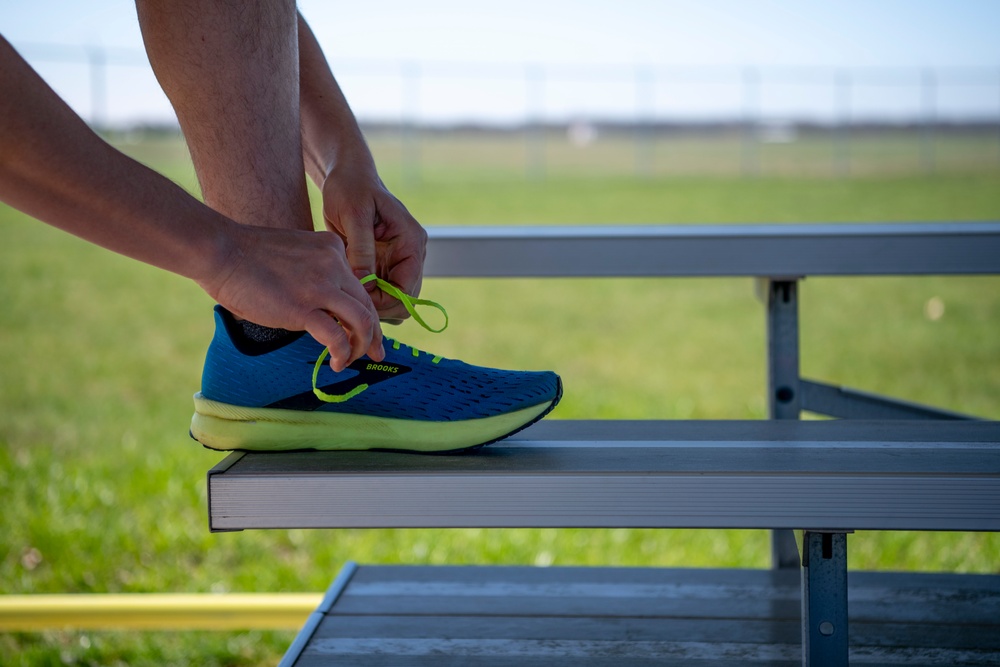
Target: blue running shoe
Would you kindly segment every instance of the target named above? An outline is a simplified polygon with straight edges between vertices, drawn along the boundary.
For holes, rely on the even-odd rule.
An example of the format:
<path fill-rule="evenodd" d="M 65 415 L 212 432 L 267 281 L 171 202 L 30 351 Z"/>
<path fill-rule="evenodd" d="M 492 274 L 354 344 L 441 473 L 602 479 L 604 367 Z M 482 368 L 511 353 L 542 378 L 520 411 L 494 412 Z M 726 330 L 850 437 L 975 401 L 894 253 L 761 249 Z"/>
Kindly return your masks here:
<path fill-rule="evenodd" d="M 377 363 L 364 356 L 339 374 L 323 362 L 327 349 L 306 332 L 292 333 L 269 343 L 252 343 L 241 335 L 237 321 L 219 305 L 215 309 L 216 332 L 207 354 L 200 392 L 194 395 L 195 409 L 190 435 L 208 448 L 223 450 L 283 451 L 305 449 L 330 450 L 356 450 L 379 449 L 437 452 L 474 448 L 500 440 L 543 418 L 561 398 L 561 379 L 553 372 L 516 372 L 475 366 L 423 352 L 386 337 L 386 359 Z"/>

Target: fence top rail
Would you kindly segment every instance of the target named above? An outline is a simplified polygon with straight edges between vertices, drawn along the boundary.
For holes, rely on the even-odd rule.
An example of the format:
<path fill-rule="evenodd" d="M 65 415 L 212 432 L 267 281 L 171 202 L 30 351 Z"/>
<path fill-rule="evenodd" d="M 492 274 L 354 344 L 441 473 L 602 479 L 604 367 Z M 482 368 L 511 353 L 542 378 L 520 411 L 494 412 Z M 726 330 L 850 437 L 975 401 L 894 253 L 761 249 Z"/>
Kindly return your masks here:
<path fill-rule="evenodd" d="M 450 277 L 678 277 L 741 276 L 796 277 L 831 275 L 947 275 L 1000 274 L 1000 222 L 969 222 L 834 224 L 555 226 L 431 227 L 426 270 L 427 276 Z"/>

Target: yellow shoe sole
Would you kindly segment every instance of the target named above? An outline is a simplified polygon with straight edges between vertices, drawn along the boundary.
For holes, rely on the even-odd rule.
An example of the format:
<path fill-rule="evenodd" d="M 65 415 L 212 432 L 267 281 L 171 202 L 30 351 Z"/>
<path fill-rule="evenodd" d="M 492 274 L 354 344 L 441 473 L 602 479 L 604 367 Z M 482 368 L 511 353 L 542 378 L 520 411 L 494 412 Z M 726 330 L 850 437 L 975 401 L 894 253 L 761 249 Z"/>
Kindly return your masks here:
<path fill-rule="evenodd" d="M 241 407 L 207 399 L 200 392 L 194 395 L 195 409 L 190 431 L 193 438 L 206 447 L 217 450 L 286 451 L 310 449 L 319 450 L 364 450 L 379 449 L 422 452 L 445 452 L 472 448 L 491 443 L 515 433 L 545 416 L 556 404 L 559 398 L 513 412 L 486 418 L 455 421 L 425 421 L 387 418 L 340 413 Z"/>

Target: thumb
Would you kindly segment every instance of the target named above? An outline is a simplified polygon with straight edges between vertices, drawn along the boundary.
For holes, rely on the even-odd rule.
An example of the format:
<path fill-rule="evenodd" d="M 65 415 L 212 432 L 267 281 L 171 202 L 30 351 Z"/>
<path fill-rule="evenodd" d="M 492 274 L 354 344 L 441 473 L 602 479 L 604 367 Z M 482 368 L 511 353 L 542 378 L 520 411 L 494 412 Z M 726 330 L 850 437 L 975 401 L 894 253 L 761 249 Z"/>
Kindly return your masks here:
<path fill-rule="evenodd" d="M 343 219 L 343 230 L 346 242 L 346 253 L 348 262 L 354 275 L 360 279 L 375 272 L 376 262 L 376 255 L 374 233 L 374 211 L 365 210 L 356 212 Z M 371 291 L 375 286 L 373 282 L 365 286 Z"/>

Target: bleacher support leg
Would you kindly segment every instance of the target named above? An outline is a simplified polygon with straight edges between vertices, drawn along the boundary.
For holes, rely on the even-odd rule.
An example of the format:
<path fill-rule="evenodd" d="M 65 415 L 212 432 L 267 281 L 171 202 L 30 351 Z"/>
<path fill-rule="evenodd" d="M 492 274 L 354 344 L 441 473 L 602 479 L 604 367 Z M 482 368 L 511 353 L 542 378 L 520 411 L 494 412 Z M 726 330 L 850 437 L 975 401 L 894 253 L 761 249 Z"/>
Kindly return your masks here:
<path fill-rule="evenodd" d="M 797 279 L 769 279 L 764 282 L 766 289 L 767 326 L 768 398 L 769 418 L 774 419 L 799 419 L 801 401 L 800 394 L 799 341 Z M 795 569 L 799 567 L 799 556 L 793 532 L 789 530 L 772 530 L 772 569 Z"/>
<path fill-rule="evenodd" d="M 848 665 L 847 560 L 846 533 L 804 531 L 802 543 L 802 624 L 803 664 L 807 667 L 840 667 Z"/>

